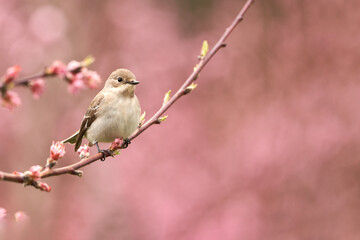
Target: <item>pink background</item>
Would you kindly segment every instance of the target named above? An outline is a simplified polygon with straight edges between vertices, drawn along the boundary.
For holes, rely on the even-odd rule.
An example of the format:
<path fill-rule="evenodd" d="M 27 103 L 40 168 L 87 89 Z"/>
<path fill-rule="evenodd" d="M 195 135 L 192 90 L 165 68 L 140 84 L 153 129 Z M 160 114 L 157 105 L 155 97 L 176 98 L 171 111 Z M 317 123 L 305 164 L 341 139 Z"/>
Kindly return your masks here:
<path fill-rule="evenodd" d="M 119 156 L 85 167 L 83 179 L 68 174 L 44 180 L 53 188 L 50 194 L 9 182 L 0 182 L 0 207 L 7 209 L 8 216 L 0 222 L 0 239 L 78 239 L 144 239 L 148 240 L 271 239 L 360 239 L 360 109 L 360 60 L 359 1 L 322 0 L 316 1 L 306 0 L 284 1 L 256 1 L 227 42 L 229 46 L 220 51 L 199 76 L 197 89 L 174 105 L 167 113 L 170 117 L 161 125 L 152 127 L 142 134 Z M 0 73 L 4 73 L 7 67 L 18 64 L 23 68 L 21 76 L 35 74 L 55 60 L 80 60 L 91 53 L 97 60 L 91 67 L 105 79 L 113 69 L 123 67 L 131 69 L 140 81 L 136 93 L 148 118 L 161 106 L 163 96 L 169 89 L 176 90 L 192 71 L 204 39 L 212 46 L 236 15 L 245 1 L 227 0 L 193 1 L 189 0 L 99 1 L 19 1 L 0 0 Z M 73 96 L 67 93 L 65 82 L 55 78 L 47 80 L 45 93 L 39 101 L 33 100 L 27 89 L 18 89 L 24 105 L 12 111 L 0 108 L 0 169 L 7 172 L 27 170 L 30 166 L 45 163 L 52 140 L 63 140 L 78 129 L 85 110 L 96 92 L 88 90 Z M 60 160 L 59 167 L 79 161 L 68 145 L 66 157 Z M 16 223 L 12 214 L 19 210 L 27 212 L 28 220 Z"/>

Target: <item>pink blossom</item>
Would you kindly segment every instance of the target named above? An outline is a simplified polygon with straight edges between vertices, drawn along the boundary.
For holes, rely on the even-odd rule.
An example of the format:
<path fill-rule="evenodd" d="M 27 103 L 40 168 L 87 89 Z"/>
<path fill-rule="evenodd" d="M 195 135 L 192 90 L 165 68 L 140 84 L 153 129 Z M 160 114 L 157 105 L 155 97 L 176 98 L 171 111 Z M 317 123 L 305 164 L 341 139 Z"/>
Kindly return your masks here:
<path fill-rule="evenodd" d="M 21 105 L 21 100 L 19 96 L 16 92 L 12 91 L 6 91 L 6 92 L 2 97 L 2 106 L 10 110 Z"/>
<path fill-rule="evenodd" d="M 80 90 L 85 88 L 84 79 L 84 77 L 82 73 L 81 72 L 74 75 L 70 78 L 70 83 L 68 87 L 68 91 L 73 94 L 75 94 L 79 92 Z"/>
<path fill-rule="evenodd" d="M 17 176 L 21 176 L 24 174 L 21 172 L 17 171 L 13 171 L 13 174 Z"/>
<path fill-rule="evenodd" d="M 80 159 L 88 158 L 90 155 L 89 150 L 89 146 L 85 144 L 85 145 L 80 147 L 77 151 L 77 152 L 79 155 Z"/>
<path fill-rule="evenodd" d="M 40 190 L 43 191 L 50 192 L 51 191 L 51 187 L 47 184 L 43 182 L 40 182 L 39 185 Z"/>
<path fill-rule="evenodd" d="M 121 144 L 121 140 L 120 138 L 116 138 L 112 143 L 110 147 L 110 150 L 113 151 L 114 151 L 120 148 Z"/>
<path fill-rule="evenodd" d="M 27 214 L 23 211 L 17 211 L 14 215 L 16 223 L 17 222 L 21 222 L 27 219 L 28 218 Z"/>
<path fill-rule="evenodd" d="M 7 212 L 5 208 L 0 207 L 0 220 L 4 218 L 7 214 Z"/>
<path fill-rule="evenodd" d="M 83 90 L 86 86 L 92 89 L 97 88 L 101 82 L 101 78 L 100 77 L 95 71 L 91 71 L 86 68 L 82 68 L 82 71 L 75 74 L 70 72 L 68 72 L 67 77 L 69 79 L 70 83 L 68 87 L 68 91 L 73 94 L 74 94 L 78 93 L 82 88 Z"/>
<path fill-rule="evenodd" d="M 41 179 L 40 172 L 41 174 L 42 167 L 39 165 L 35 165 L 33 166 L 29 169 L 30 170 L 24 173 L 27 174 L 31 179 L 36 181 Z"/>
<path fill-rule="evenodd" d="M 5 83 L 9 83 L 13 81 L 14 79 L 18 74 L 21 70 L 21 67 L 18 65 L 14 65 L 16 66 L 13 66 L 7 69 L 6 73 L 4 77 L 4 81 Z"/>
<path fill-rule="evenodd" d="M 54 160 L 57 160 L 61 158 L 65 155 L 65 145 L 63 143 L 59 142 L 53 143 L 55 142 L 53 142 L 50 149 L 50 158 Z"/>
<path fill-rule="evenodd" d="M 51 66 L 48 67 L 45 71 L 46 74 L 49 75 L 57 75 L 62 77 L 66 75 L 67 69 L 66 67 L 61 61 L 57 60 L 53 62 Z"/>
<path fill-rule="evenodd" d="M 117 145 L 120 145 L 121 141 L 121 139 L 120 138 L 116 138 L 113 143 Z"/>
<path fill-rule="evenodd" d="M 73 60 L 69 62 L 67 66 L 67 71 L 72 72 L 77 70 L 81 68 L 82 66 L 81 62 L 80 62 Z"/>
<path fill-rule="evenodd" d="M 29 84 L 34 98 L 37 99 L 42 95 L 45 89 L 45 83 L 43 79 L 42 78 L 39 78 L 32 80 Z"/>
<path fill-rule="evenodd" d="M 99 75 L 96 71 L 87 70 L 84 74 L 85 75 L 85 79 L 84 79 L 87 86 L 91 89 L 93 89 L 98 88 L 101 82 L 101 79 Z"/>

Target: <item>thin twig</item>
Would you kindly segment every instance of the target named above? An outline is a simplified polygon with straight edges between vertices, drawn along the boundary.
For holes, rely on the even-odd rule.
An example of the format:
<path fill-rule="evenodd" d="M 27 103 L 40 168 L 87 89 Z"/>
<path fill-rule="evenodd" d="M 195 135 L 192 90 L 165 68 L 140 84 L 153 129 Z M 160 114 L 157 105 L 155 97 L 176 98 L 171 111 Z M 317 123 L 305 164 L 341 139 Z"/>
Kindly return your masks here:
<path fill-rule="evenodd" d="M 39 78 L 49 77 L 52 75 L 48 75 L 45 73 L 41 73 L 27 77 L 22 78 L 14 82 L 13 81 L 14 86 L 28 86 L 31 81 L 31 80 Z M 0 87 L 0 89 L 4 89 L 2 88 L 6 87 L 6 84 L 2 84 Z"/>
<path fill-rule="evenodd" d="M 41 73 L 31 76 L 23 78 L 18 80 L 14 83 L 16 85 L 14 86 L 19 86 L 24 85 L 24 86 L 28 85 L 31 80 L 39 78 L 43 78 L 47 76 L 51 76 L 50 75 L 46 75 L 46 73 Z"/>
<path fill-rule="evenodd" d="M 159 119 L 179 98 L 188 93 L 187 89 L 191 84 L 195 82 L 199 74 L 205 66 L 220 49 L 226 46 L 225 41 L 239 23 L 243 20 L 243 16 L 247 11 L 251 5 L 255 0 L 247 0 L 243 7 L 238 14 L 231 24 L 226 29 L 222 36 L 221 36 L 217 42 L 205 57 L 200 59 L 196 69 L 194 70 L 183 84 L 175 94 L 170 98 L 168 102 L 161 107 L 152 117 L 132 134 L 129 138 L 130 140 L 134 139 L 147 129 L 154 124 L 160 123 Z M 45 178 L 65 174 L 71 174 L 80 175 L 75 171 L 81 168 L 94 162 L 102 158 L 102 152 L 91 157 L 82 160 L 71 165 L 59 168 L 51 169 L 46 169 L 41 172 L 41 178 Z M 23 183 L 26 181 L 22 177 L 15 174 L 5 173 L 0 171 L 0 179 L 2 180 L 15 182 L 19 183 Z M 107 152 L 105 152 L 105 157 L 112 156 Z M 124 147 L 125 144 L 124 141 L 120 148 Z M 22 80 L 26 83 L 26 78 Z"/>
<path fill-rule="evenodd" d="M 214 46 L 205 57 L 199 63 L 197 68 L 187 79 L 184 83 L 175 94 L 168 102 L 168 103 L 164 105 L 139 129 L 128 138 L 131 140 L 135 138 L 152 125 L 158 123 L 158 119 L 182 96 L 185 94 L 186 88 L 190 86 L 194 82 L 195 82 L 199 74 L 204 67 L 217 52 L 217 51 L 226 46 L 225 41 L 237 25 L 239 22 L 243 20 L 243 16 L 250 6 L 255 0 L 248 0 L 238 14 L 234 20 L 231 24 L 226 30 Z"/>

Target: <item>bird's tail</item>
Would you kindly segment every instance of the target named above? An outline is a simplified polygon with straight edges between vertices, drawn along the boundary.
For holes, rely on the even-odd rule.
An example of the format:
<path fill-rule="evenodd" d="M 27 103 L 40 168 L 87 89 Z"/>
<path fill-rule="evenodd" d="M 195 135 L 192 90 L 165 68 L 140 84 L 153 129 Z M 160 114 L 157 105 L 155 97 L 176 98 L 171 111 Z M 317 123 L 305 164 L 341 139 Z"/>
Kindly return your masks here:
<path fill-rule="evenodd" d="M 79 133 L 79 131 L 78 131 L 73 134 L 73 135 L 66 139 L 60 142 L 65 143 L 75 144 L 77 140 Z"/>

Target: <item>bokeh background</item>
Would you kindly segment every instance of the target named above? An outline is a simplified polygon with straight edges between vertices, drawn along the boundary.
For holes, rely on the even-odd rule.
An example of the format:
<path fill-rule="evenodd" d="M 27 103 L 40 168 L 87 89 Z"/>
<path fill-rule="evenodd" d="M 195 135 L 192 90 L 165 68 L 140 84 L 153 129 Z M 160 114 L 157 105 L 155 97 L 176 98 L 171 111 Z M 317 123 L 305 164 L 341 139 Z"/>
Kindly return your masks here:
<path fill-rule="evenodd" d="M 167 113 L 169 117 L 164 124 L 152 127 L 142 134 L 119 156 L 85 167 L 83 178 L 67 175 L 45 179 L 52 188 L 50 194 L 9 182 L 0 182 L 0 207 L 7 208 L 8 216 L 0 222 L 0 239 L 78 239 L 148 239 L 152 240 L 173 239 L 205 240 L 212 239 L 290 239 L 360 239 L 360 90 L 360 60 L 359 1 L 321 0 L 300 0 L 286 1 L 256 1 L 227 41 L 228 46 L 219 52 L 199 76 L 197 90 L 177 102 Z M 80 60 L 91 53 L 97 60 L 91 67 L 105 79 L 112 70 L 122 67 L 131 69 L 141 82 L 136 92 L 149 118 L 161 105 L 164 94 L 171 88 L 174 92 L 192 71 L 204 39 L 212 46 L 242 7 L 244 0 L 146 0 L 142 1 L 120 0 L 88 1 L 0 0 L 0 72 L 4 73 L 7 67 L 18 64 L 22 67 L 22 77 L 37 73 L 54 60 Z M 32 165 L 45 163 L 52 141 L 63 139 L 77 130 L 85 110 L 96 91 L 83 91 L 74 96 L 68 94 L 66 83 L 55 78 L 46 82 L 46 93 L 36 102 L 27 89 L 18 89 L 24 105 L 12 111 L 0 108 L 0 169 L 7 172 L 27 170 Z M 73 163 L 79 159 L 69 145 L 66 157 L 60 160 L 59 166 Z M 15 222 L 13 214 L 21 209 L 29 216 L 25 221 Z"/>

